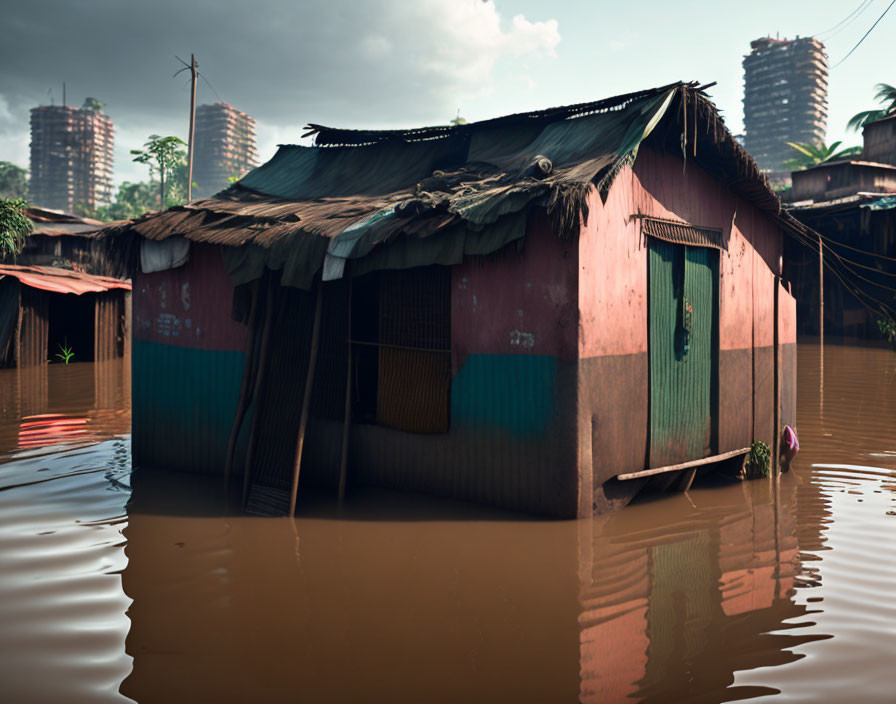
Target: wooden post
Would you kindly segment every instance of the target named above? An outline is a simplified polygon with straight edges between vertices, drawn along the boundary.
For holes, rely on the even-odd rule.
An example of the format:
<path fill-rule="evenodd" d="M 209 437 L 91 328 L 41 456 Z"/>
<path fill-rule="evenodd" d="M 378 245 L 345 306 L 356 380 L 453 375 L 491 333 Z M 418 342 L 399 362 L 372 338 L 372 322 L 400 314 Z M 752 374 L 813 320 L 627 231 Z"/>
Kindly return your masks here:
<path fill-rule="evenodd" d="M 191 200 L 194 146 L 195 114 L 196 94 L 197 74 L 198 64 L 195 59 L 195 55 L 191 53 L 191 63 L 190 67 L 191 73 L 191 93 L 190 114 L 189 133 L 188 158 L 187 201 Z"/>
<path fill-rule="evenodd" d="M 259 401 L 266 375 L 270 332 L 272 325 L 275 284 L 272 274 L 268 273 L 265 320 L 263 325 L 261 341 L 258 354 L 259 358 L 257 375 L 253 389 L 252 400 L 255 404 L 255 412 L 249 437 L 244 465 L 242 495 L 242 506 L 245 507 L 252 468 L 252 461 L 256 444 L 256 438 L 260 412 Z"/>
<path fill-rule="evenodd" d="M 347 364 L 344 425 L 338 489 L 338 504 L 342 505 L 345 493 L 347 473 L 347 458 L 351 420 L 352 363 L 352 278 L 348 275 L 347 332 L 346 342 L 347 354 Z"/>
<path fill-rule="evenodd" d="M 290 496 L 289 517 L 294 517 L 305 433 L 310 408 L 319 342 L 320 321 L 322 304 L 323 281 L 318 281 L 315 309 L 307 372 L 296 447 L 295 462 Z"/>
<path fill-rule="evenodd" d="M 772 447 L 771 474 L 775 476 L 780 473 L 779 461 L 781 436 L 780 418 L 781 394 L 780 373 L 781 373 L 779 329 L 780 283 L 780 277 L 776 276 L 774 280 L 774 313 L 773 336 L 774 372 L 774 421 L 773 425 L 774 431 Z"/>
<path fill-rule="evenodd" d="M 252 297 L 248 322 L 248 331 L 246 345 L 247 352 L 243 377 L 237 407 L 231 429 L 225 460 L 225 483 L 229 483 L 230 479 L 237 440 L 249 405 L 249 399 L 252 392 L 257 352 L 256 347 L 257 324 L 256 322 L 260 283 L 256 280 L 252 285 Z"/>

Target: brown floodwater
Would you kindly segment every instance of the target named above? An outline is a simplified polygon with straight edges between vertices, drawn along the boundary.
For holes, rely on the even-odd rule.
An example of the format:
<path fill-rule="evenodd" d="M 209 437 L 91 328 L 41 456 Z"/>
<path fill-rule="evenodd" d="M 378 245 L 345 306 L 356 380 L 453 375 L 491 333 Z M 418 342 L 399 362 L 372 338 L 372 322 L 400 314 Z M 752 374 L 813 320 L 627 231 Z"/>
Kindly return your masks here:
<path fill-rule="evenodd" d="M 688 493 L 645 498 L 612 516 L 578 521 L 548 521 L 406 494 L 368 491 L 351 493 L 341 513 L 330 495 L 302 493 L 296 521 L 235 516 L 219 479 L 131 469 L 129 449 L 129 380 L 125 364 L 53 366 L 43 372 L 0 371 L 0 702 L 186 701 L 421 702 L 717 702 L 770 697 L 796 702 L 893 701 L 896 654 L 896 356 L 891 350 L 828 345 L 821 393 L 818 346 L 800 345 L 798 427 L 802 449 L 792 472 L 774 480 L 722 484 L 699 480 Z"/>

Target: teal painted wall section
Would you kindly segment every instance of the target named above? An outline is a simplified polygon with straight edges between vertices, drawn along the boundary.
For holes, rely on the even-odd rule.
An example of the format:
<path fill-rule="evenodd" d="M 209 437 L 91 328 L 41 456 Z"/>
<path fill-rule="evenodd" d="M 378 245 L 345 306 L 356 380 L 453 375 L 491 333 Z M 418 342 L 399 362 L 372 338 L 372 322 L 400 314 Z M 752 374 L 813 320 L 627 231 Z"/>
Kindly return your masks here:
<path fill-rule="evenodd" d="M 132 380 L 132 439 L 135 466 L 170 468 L 209 474 L 222 474 L 229 436 L 237 404 L 246 356 L 242 351 L 217 351 L 196 349 L 134 339 L 132 354 L 133 371 Z"/>
<path fill-rule="evenodd" d="M 520 436 L 538 435 L 546 431 L 554 411 L 554 389 L 558 363 L 555 357 L 535 355 L 471 354 L 466 360 L 453 380 L 451 390 L 451 411 L 452 427 L 477 428 L 500 428 Z"/>

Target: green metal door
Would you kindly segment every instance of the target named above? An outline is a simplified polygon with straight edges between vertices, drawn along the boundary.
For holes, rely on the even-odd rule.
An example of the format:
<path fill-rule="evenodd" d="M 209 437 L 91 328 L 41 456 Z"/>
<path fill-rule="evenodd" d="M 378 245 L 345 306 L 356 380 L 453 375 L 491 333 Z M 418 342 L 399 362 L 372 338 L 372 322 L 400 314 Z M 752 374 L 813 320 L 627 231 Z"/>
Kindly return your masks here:
<path fill-rule="evenodd" d="M 709 456 L 712 452 L 712 424 L 717 338 L 717 253 L 714 249 L 676 244 L 649 237 L 649 303 L 650 467 L 666 466 Z"/>

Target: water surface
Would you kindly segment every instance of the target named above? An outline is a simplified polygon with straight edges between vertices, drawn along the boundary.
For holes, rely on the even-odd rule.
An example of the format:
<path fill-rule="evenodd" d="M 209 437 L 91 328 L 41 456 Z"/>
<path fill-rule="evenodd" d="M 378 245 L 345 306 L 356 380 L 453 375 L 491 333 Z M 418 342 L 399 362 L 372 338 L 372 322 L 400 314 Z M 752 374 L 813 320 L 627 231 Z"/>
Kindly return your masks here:
<path fill-rule="evenodd" d="M 890 593 L 896 580 L 896 355 L 890 350 L 827 346 L 821 390 L 818 347 L 800 346 L 798 426 L 802 449 L 792 472 L 776 480 L 729 484 L 701 480 L 687 493 L 645 499 L 609 517 L 577 521 L 549 521 L 404 494 L 356 490 L 341 512 L 330 495 L 303 493 L 296 521 L 235 516 L 219 479 L 129 469 L 129 382 L 125 366 L 51 366 L 43 379 L 10 370 L 0 372 L 0 566 L 0 701 L 282 701 L 499 702 L 730 701 L 753 698 L 787 701 L 893 701 L 896 607 Z"/>

